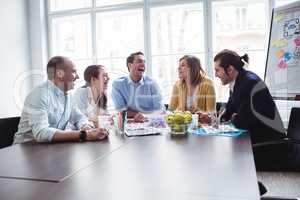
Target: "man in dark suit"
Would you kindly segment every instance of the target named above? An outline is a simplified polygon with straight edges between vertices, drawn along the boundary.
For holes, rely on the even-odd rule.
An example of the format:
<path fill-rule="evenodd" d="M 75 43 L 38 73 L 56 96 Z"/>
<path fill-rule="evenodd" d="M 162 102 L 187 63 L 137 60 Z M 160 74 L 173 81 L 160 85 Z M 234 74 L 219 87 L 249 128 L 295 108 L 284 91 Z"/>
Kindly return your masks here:
<path fill-rule="evenodd" d="M 285 132 L 281 118 L 271 95 L 266 85 L 255 73 L 242 69 L 246 62 L 247 64 L 249 59 L 247 54 L 241 57 L 235 52 L 228 50 L 224 50 L 215 56 L 214 61 L 215 73 L 216 77 L 220 78 L 223 85 L 229 84 L 230 90 L 230 96 L 226 106 L 226 109 L 221 118 L 225 121 L 231 120 L 234 125 L 239 128 L 246 129 L 250 132 L 252 143 L 266 142 L 267 141 L 280 139 L 285 136 Z"/>
<path fill-rule="evenodd" d="M 231 121 L 237 128 L 246 129 L 249 131 L 252 143 L 252 144 L 281 139 L 285 137 L 285 131 L 278 110 L 266 85 L 255 73 L 246 70 L 242 67 L 247 64 L 249 59 L 247 54 L 240 56 L 235 52 L 230 50 L 225 49 L 217 54 L 214 59 L 215 76 L 221 79 L 222 84 L 225 85 L 229 84 L 230 90 L 230 96 L 222 116 L 222 121 Z M 255 150 L 254 151 L 255 162 L 258 169 L 275 168 L 281 166 L 285 161 L 287 148 L 283 145 L 276 145 L 263 148 Z M 207 116 L 203 115 L 199 118 L 207 118 Z"/>

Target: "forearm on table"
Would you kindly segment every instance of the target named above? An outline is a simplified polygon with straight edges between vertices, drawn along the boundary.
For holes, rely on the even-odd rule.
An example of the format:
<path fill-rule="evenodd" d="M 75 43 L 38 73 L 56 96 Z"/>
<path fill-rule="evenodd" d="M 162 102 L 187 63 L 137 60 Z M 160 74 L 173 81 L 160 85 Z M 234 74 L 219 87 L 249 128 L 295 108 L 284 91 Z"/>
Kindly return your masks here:
<path fill-rule="evenodd" d="M 53 136 L 52 141 L 52 142 L 56 142 L 71 141 L 79 141 L 79 137 L 80 131 L 78 130 L 67 130 L 65 131 L 61 130 L 57 130 Z"/>

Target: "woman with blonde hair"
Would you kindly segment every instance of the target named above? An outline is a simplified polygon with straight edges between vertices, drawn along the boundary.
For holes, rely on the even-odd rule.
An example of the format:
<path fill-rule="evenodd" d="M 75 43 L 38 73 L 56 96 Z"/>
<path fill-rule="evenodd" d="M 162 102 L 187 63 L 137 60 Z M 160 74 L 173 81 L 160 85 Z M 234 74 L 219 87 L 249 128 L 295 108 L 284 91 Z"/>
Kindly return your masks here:
<path fill-rule="evenodd" d="M 178 71 L 179 79 L 173 87 L 172 95 L 169 107 L 171 110 L 190 111 L 193 113 L 200 111 L 201 112 L 211 112 L 215 111 L 215 107 L 216 103 L 215 94 L 213 83 L 206 75 L 203 69 L 202 69 L 200 61 L 196 56 L 186 55 L 179 59 L 179 64 Z"/>

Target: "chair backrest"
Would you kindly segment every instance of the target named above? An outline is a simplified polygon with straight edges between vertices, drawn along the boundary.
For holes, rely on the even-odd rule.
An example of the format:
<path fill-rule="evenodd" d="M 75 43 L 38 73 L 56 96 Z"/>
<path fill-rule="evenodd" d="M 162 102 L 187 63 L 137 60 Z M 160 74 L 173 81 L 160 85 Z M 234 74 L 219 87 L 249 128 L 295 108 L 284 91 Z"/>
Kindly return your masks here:
<path fill-rule="evenodd" d="M 287 136 L 288 137 L 292 139 L 300 140 L 300 107 L 293 107 L 291 111 L 290 117 L 289 119 L 289 123 L 288 127 Z"/>
<path fill-rule="evenodd" d="M 12 145 L 14 139 L 14 135 L 17 131 L 18 130 L 18 126 L 20 119 L 20 117 L 11 117 L 9 118 L 1 118 L 0 121 L 0 148 L 3 148 Z"/>

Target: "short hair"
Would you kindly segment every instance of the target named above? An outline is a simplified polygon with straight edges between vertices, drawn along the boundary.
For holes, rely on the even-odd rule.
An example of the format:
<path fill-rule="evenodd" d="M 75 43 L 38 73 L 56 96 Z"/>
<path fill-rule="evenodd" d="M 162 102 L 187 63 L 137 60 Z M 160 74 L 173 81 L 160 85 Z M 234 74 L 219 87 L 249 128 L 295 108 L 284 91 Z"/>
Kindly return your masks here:
<path fill-rule="evenodd" d="M 225 49 L 220 52 L 214 57 L 214 62 L 220 60 L 220 65 L 225 71 L 227 74 L 227 70 L 230 64 L 231 65 L 238 71 L 241 71 L 245 63 L 244 62 L 248 63 L 249 61 L 249 59 L 248 54 L 244 54 L 243 56 L 239 56 L 236 52 L 228 49 Z"/>
<path fill-rule="evenodd" d="M 194 56 L 190 55 L 185 55 L 178 61 L 185 60 L 186 60 L 187 64 L 190 69 L 190 77 L 191 85 L 195 86 L 199 84 L 202 80 L 205 74 L 205 73 L 201 65 L 200 59 Z"/>
<path fill-rule="evenodd" d="M 126 65 L 129 71 L 129 63 L 133 63 L 134 59 L 134 56 L 139 55 L 143 55 L 144 57 L 144 54 L 143 53 L 139 51 L 140 52 L 137 52 L 133 53 L 128 56 L 126 61 Z"/>
<path fill-rule="evenodd" d="M 54 78 L 55 74 L 57 69 L 63 69 L 64 71 L 65 67 L 65 62 L 67 58 L 63 56 L 55 56 L 53 57 L 49 60 L 49 61 L 47 65 L 47 71 L 48 79 L 50 79 L 50 80 Z"/>

